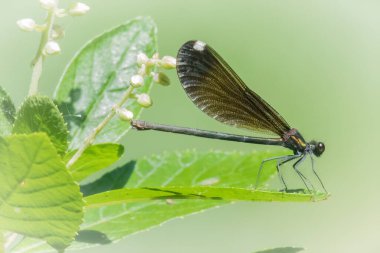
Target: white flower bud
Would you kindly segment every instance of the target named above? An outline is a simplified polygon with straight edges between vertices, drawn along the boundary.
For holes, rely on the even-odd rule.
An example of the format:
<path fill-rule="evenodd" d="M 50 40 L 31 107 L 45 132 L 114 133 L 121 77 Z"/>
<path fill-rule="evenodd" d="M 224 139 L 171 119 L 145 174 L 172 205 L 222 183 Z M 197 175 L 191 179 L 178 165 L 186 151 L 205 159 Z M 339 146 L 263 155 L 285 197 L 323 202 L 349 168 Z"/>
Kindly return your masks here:
<path fill-rule="evenodd" d="M 40 3 L 41 7 L 47 10 L 51 10 L 56 8 L 57 6 L 57 0 L 40 0 Z"/>
<path fill-rule="evenodd" d="M 168 76 L 161 72 L 157 73 L 153 72 L 151 74 L 153 78 L 153 81 L 164 86 L 168 86 L 170 84 L 170 80 Z"/>
<path fill-rule="evenodd" d="M 133 112 L 130 111 L 126 109 L 122 108 L 118 108 L 116 111 L 116 112 L 120 119 L 126 121 L 130 121 L 132 120 L 134 116 Z"/>
<path fill-rule="evenodd" d="M 149 95 L 145 93 L 141 93 L 143 94 L 136 94 L 137 101 L 141 106 L 145 107 L 149 107 L 153 104 L 152 103 L 151 99 Z"/>
<path fill-rule="evenodd" d="M 156 65 L 162 60 L 159 59 L 159 55 L 160 54 L 157 53 L 153 54 L 153 55 L 151 59 L 148 59 L 147 63 L 146 61 L 146 66 L 149 67 Z"/>
<path fill-rule="evenodd" d="M 159 53 L 158 52 L 153 54 L 152 59 L 157 60 L 159 59 Z"/>
<path fill-rule="evenodd" d="M 159 82 L 159 73 L 155 72 L 152 72 L 151 74 L 153 78 L 153 81 L 157 83 Z"/>
<path fill-rule="evenodd" d="M 55 24 L 53 27 L 51 34 L 52 39 L 57 40 L 62 39 L 64 37 L 65 33 L 63 27 L 60 26 Z"/>
<path fill-rule="evenodd" d="M 160 66 L 166 69 L 172 69 L 176 67 L 176 58 L 175 58 L 171 56 L 165 56 L 161 59 Z"/>
<path fill-rule="evenodd" d="M 17 24 L 21 30 L 31 32 L 29 31 L 34 31 L 37 25 L 36 24 L 34 20 L 32 19 L 26 18 L 28 19 L 22 19 L 17 21 Z"/>
<path fill-rule="evenodd" d="M 46 55 L 55 55 L 60 53 L 61 51 L 60 47 L 58 43 L 54 41 L 50 41 L 48 42 L 47 42 L 44 48 L 43 53 Z"/>
<path fill-rule="evenodd" d="M 140 75 L 133 75 L 131 78 L 130 82 L 132 87 L 136 87 L 134 88 L 140 87 L 144 85 L 144 78 Z"/>
<path fill-rule="evenodd" d="M 42 32 L 46 31 L 47 27 L 47 24 L 40 25 L 36 24 L 35 28 L 33 29 L 38 32 Z"/>
<path fill-rule="evenodd" d="M 139 53 L 137 56 L 137 61 L 138 65 L 146 64 L 149 60 L 149 59 L 146 54 L 142 53 Z"/>
<path fill-rule="evenodd" d="M 55 12 L 55 16 L 59 18 L 62 18 L 68 15 L 66 10 L 64 9 L 63 9 L 59 8 L 61 9 L 56 9 Z"/>
<path fill-rule="evenodd" d="M 138 74 L 142 76 L 146 75 L 146 74 L 149 69 L 149 68 L 146 67 L 146 64 L 142 64 L 139 69 L 138 72 Z"/>
<path fill-rule="evenodd" d="M 71 16 L 78 16 L 85 15 L 90 9 L 91 8 L 87 5 L 83 3 L 79 2 L 72 4 L 69 9 L 68 12 Z"/>

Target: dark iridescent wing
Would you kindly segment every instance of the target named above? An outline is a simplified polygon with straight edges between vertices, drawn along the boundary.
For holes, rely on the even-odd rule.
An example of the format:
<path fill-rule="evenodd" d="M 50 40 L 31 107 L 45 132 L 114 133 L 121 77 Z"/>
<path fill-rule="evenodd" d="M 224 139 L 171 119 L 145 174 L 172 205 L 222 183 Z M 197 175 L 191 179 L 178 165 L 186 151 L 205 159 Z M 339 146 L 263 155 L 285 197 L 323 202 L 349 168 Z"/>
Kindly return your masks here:
<path fill-rule="evenodd" d="M 177 56 L 177 72 L 180 80 L 187 94 L 197 107 L 210 116 L 221 122 L 238 127 L 263 132 L 276 134 L 282 137 L 284 133 L 290 130 L 288 123 L 283 119 L 279 113 L 260 97 L 246 86 L 242 80 L 237 75 L 219 55 L 209 46 L 203 42 L 199 41 L 187 41 L 180 49 Z"/>

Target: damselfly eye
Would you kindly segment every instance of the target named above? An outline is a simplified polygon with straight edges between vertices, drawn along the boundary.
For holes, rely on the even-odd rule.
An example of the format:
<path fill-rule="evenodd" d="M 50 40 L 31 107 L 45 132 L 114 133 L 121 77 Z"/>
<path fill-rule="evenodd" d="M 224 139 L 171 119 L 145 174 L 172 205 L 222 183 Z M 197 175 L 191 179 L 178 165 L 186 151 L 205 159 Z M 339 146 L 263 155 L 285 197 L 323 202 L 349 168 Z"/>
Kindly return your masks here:
<path fill-rule="evenodd" d="M 313 152 L 316 156 L 320 156 L 325 150 L 325 146 L 324 143 L 320 142 L 318 142 L 315 147 L 314 151 Z"/>

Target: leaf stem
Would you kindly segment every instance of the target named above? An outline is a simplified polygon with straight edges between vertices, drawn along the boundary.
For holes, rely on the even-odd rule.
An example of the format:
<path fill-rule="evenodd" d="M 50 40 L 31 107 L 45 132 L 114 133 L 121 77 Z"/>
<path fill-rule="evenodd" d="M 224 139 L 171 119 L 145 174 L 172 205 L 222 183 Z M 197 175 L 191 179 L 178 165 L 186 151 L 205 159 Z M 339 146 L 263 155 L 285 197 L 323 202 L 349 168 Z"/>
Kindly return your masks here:
<path fill-rule="evenodd" d="M 129 86 L 126 92 L 120 101 L 120 102 L 115 105 L 109 113 L 99 125 L 93 129 L 92 133 L 88 136 L 80 147 L 70 160 L 67 162 L 66 167 L 69 168 L 76 162 L 83 153 L 94 141 L 96 137 L 115 115 L 116 114 L 116 110 L 124 105 L 124 104 L 130 97 L 134 89 L 134 87 L 133 86 Z"/>
<path fill-rule="evenodd" d="M 38 86 L 42 71 L 43 62 L 45 58 L 43 51 L 46 44 L 50 39 L 54 23 L 56 9 L 54 8 L 50 10 L 49 9 L 48 14 L 46 20 L 46 27 L 44 31 L 42 32 L 39 47 L 36 55 L 32 61 L 32 75 L 30 84 L 29 89 L 29 96 L 35 95 L 38 91 Z"/>

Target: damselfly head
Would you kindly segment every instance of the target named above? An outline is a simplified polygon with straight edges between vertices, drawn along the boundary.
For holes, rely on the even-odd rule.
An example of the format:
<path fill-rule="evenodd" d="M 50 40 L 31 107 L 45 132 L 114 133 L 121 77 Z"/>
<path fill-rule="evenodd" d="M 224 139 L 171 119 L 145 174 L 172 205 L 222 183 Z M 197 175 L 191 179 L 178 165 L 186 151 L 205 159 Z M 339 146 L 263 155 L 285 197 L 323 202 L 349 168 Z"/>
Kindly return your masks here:
<path fill-rule="evenodd" d="M 325 150 L 325 144 L 323 142 L 311 141 L 310 144 L 312 150 L 314 155 L 318 157 L 322 155 L 322 154 Z"/>

